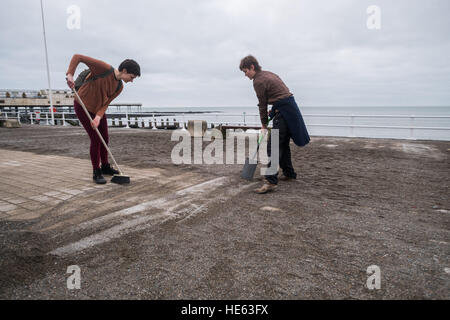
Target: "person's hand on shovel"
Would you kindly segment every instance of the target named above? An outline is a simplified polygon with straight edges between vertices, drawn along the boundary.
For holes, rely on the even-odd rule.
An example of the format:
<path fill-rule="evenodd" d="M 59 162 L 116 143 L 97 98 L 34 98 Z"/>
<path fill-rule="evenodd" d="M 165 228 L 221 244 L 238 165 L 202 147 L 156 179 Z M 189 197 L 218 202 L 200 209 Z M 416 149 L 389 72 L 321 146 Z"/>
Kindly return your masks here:
<path fill-rule="evenodd" d="M 262 125 L 261 131 L 261 135 L 264 136 L 266 135 L 267 131 L 267 125 Z"/>

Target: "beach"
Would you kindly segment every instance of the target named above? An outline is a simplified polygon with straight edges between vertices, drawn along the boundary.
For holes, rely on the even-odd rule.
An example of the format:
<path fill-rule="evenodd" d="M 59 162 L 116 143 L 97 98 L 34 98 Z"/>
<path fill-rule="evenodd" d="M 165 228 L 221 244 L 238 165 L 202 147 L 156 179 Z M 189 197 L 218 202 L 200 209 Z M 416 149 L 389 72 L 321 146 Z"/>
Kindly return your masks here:
<path fill-rule="evenodd" d="M 93 184 L 89 156 L 89 140 L 83 128 L 22 125 L 19 129 L 0 128 L 0 172 L 3 177 L 0 187 L 0 267 L 0 299 L 450 299 L 449 233 L 450 229 L 449 164 L 450 141 L 353 138 L 313 136 L 309 145 L 300 149 L 291 142 L 293 164 L 298 176 L 296 181 L 280 182 L 275 191 L 265 195 L 252 193 L 263 181 L 258 169 L 253 183 L 239 178 L 242 165 L 172 164 L 171 151 L 178 142 L 170 139 L 172 131 L 140 129 L 110 128 L 110 145 L 117 162 L 132 176 L 130 186 L 107 185 L 98 187 Z M 82 279 L 81 290 L 68 290 L 67 285 L 67 266 L 80 266 Z M 374 265 L 381 269 L 381 289 L 367 289 L 368 267 Z M 35 197 L 36 209 L 22 205 L 29 202 L 27 197 Z M 26 182 L 37 181 L 34 191 Z M 24 198 L 22 203 L 13 203 L 15 198 Z M 35 174 L 42 178 L 31 180 Z"/>

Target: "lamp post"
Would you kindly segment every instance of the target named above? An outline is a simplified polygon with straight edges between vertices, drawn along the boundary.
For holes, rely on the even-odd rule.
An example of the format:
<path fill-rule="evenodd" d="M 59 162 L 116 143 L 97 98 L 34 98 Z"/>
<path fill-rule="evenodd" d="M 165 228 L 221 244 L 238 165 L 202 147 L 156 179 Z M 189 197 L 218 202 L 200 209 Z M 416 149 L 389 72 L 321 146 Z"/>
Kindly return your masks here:
<path fill-rule="evenodd" d="M 40 0 L 41 8 L 42 21 L 43 29 L 44 42 L 47 71 L 48 79 L 48 89 L 50 105 L 51 117 L 51 124 L 54 125 L 54 116 L 52 98 L 52 92 L 51 88 L 50 75 L 48 57 L 47 47 L 46 38 L 45 27 L 44 16 L 43 5 L 42 0 Z"/>

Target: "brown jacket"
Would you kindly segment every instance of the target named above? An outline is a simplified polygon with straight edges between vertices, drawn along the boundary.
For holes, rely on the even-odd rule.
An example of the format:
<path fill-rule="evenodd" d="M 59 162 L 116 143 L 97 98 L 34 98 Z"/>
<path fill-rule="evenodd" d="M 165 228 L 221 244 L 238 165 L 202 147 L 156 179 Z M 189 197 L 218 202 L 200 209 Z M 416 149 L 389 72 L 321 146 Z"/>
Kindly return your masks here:
<path fill-rule="evenodd" d="M 106 110 L 113 99 L 119 95 L 123 89 L 123 85 L 121 85 L 119 90 L 117 90 L 120 80 L 117 80 L 114 72 L 112 72 L 103 78 L 99 78 L 93 81 L 88 82 L 79 88 L 78 93 L 88 110 L 92 113 L 101 117 L 105 114 Z M 88 66 L 91 72 L 86 78 L 86 81 L 94 75 L 102 74 L 111 69 L 111 65 L 99 60 L 83 55 L 75 54 L 71 60 L 68 70 L 66 74 L 70 74 L 74 75 L 76 69 L 79 63 L 82 62 Z"/>
<path fill-rule="evenodd" d="M 279 76 L 271 72 L 262 70 L 256 73 L 253 79 L 253 84 L 259 103 L 258 102 L 260 117 L 262 124 L 268 124 L 268 115 L 267 108 L 268 104 L 272 104 L 279 100 L 292 96 L 292 94 L 284 83 Z"/>

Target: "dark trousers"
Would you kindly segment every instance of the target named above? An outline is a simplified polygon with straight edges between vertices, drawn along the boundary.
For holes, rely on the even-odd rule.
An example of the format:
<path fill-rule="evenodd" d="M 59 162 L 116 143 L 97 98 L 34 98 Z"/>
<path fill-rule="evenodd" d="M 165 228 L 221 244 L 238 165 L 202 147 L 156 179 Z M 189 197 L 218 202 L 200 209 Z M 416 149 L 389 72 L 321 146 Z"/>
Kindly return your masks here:
<path fill-rule="evenodd" d="M 100 168 L 100 162 L 105 165 L 108 164 L 108 153 L 106 149 L 100 139 L 97 133 L 91 126 L 91 120 L 95 118 L 95 115 L 89 112 L 92 119 L 88 118 L 81 105 L 76 101 L 74 101 L 74 106 L 75 112 L 78 118 L 88 134 L 91 142 L 90 147 L 90 155 L 93 169 L 96 169 Z M 100 121 L 98 129 L 107 145 L 109 141 L 108 130 L 106 115 L 105 114 Z"/>
<path fill-rule="evenodd" d="M 273 120 L 273 129 L 279 129 L 279 165 L 282 170 L 284 175 L 288 177 L 296 178 L 296 174 L 292 165 L 291 157 L 290 144 L 291 135 L 287 123 L 281 113 L 277 112 Z M 265 178 L 269 183 L 276 184 L 278 183 L 278 169 L 277 173 L 273 175 L 266 175 Z M 271 155 L 271 137 L 269 137 L 267 147 L 267 153 L 270 158 Z M 270 167 L 271 163 L 270 161 L 268 165 Z"/>

